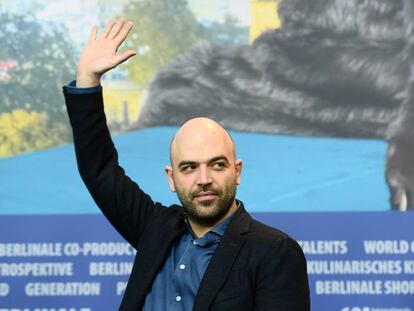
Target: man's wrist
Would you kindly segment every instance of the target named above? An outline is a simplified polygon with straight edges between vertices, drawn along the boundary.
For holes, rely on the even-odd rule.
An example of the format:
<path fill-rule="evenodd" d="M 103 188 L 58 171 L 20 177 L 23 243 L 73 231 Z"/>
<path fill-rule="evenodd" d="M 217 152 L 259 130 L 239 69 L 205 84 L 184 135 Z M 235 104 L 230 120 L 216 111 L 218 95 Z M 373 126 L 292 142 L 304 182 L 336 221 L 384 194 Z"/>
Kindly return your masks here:
<path fill-rule="evenodd" d="M 95 74 L 89 74 L 83 73 L 78 71 L 78 73 L 76 79 L 76 87 L 81 88 L 87 88 L 94 87 L 98 85 L 100 85 L 100 76 L 99 76 Z"/>

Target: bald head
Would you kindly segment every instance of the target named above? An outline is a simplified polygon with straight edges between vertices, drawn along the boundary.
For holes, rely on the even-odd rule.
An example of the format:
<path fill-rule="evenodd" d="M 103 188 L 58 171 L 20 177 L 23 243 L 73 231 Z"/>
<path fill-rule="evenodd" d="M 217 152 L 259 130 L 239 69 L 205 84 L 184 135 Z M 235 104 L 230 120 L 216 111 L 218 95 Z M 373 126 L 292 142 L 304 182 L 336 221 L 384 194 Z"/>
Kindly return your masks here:
<path fill-rule="evenodd" d="M 171 165 L 174 165 L 174 161 L 176 160 L 178 155 L 189 155 L 193 152 L 204 155 L 207 157 L 210 149 L 219 148 L 225 153 L 234 161 L 236 157 L 235 145 L 229 133 L 218 123 L 208 118 L 200 117 L 191 119 L 182 125 L 173 138 L 170 147 L 170 157 Z"/>

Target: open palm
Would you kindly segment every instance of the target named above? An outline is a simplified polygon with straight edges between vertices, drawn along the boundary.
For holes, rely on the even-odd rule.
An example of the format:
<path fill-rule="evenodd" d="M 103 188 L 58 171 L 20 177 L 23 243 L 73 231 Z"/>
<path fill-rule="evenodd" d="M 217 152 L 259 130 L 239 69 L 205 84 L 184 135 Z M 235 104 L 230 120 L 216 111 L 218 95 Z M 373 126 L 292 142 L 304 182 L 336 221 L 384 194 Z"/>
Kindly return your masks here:
<path fill-rule="evenodd" d="M 98 37 L 98 26 L 93 27 L 87 44 L 81 54 L 78 65 L 77 72 L 77 87 L 87 87 L 99 84 L 100 77 L 107 71 L 117 66 L 136 54 L 135 50 L 130 50 L 120 53 L 117 52 L 119 47 L 125 40 L 133 25 L 131 22 L 125 23 L 125 19 L 121 18 L 116 21 L 112 20 L 108 23 L 102 33 Z"/>

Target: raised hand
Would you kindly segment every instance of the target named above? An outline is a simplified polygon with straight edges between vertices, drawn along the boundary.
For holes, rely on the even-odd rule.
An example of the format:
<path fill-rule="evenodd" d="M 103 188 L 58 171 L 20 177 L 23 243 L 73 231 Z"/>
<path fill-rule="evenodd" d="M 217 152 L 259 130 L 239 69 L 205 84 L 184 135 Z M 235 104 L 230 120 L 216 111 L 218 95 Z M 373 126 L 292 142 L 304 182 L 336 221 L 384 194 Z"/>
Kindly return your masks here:
<path fill-rule="evenodd" d="M 100 81 L 100 77 L 107 71 L 117 66 L 137 53 L 133 50 L 128 50 L 122 53 L 117 53 L 117 51 L 120 46 L 125 40 L 133 26 L 132 22 L 125 23 L 124 18 L 120 18 L 116 21 L 112 20 L 108 23 L 103 31 L 98 37 L 97 33 L 99 27 L 95 26 L 92 28 L 88 42 L 81 54 L 77 69 L 76 87 L 89 87 L 98 85 Z"/>

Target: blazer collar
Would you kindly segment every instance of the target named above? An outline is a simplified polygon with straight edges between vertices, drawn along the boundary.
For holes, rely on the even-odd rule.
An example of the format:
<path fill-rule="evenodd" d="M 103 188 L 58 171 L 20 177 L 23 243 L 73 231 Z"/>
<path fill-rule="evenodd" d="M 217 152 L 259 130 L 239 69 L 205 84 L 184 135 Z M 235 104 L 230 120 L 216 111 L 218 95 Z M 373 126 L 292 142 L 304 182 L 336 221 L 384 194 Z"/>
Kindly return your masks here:
<path fill-rule="evenodd" d="M 170 255 L 171 246 L 175 240 L 184 234 L 186 227 L 181 207 L 175 206 L 166 210 L 165 215 L 156 217 L 146 229 L 150 234 L 142 235 L 140 245 L 127 286 L 121 305 L 120 310 L 137 310 L 144 305 L 146 296 L 157 274 L 162 267 L 166 259 Z M 139 251 L 141 249 L 145 250 L 145 255 L 141 255 Z"/>
<path fill-rule="evenodd" d="M 244 208 L 243 203 L 240 202 L 240 205 L 238 209 L 235 213 L 219 245 L 208 266 L 200 285 L 195 301 L 193 310 L 201 311 L 203 310 L 207 310 L 225 281 L 242 247 L 246 240 L 244 236 L 250 229 L 251 218 Z"/>

